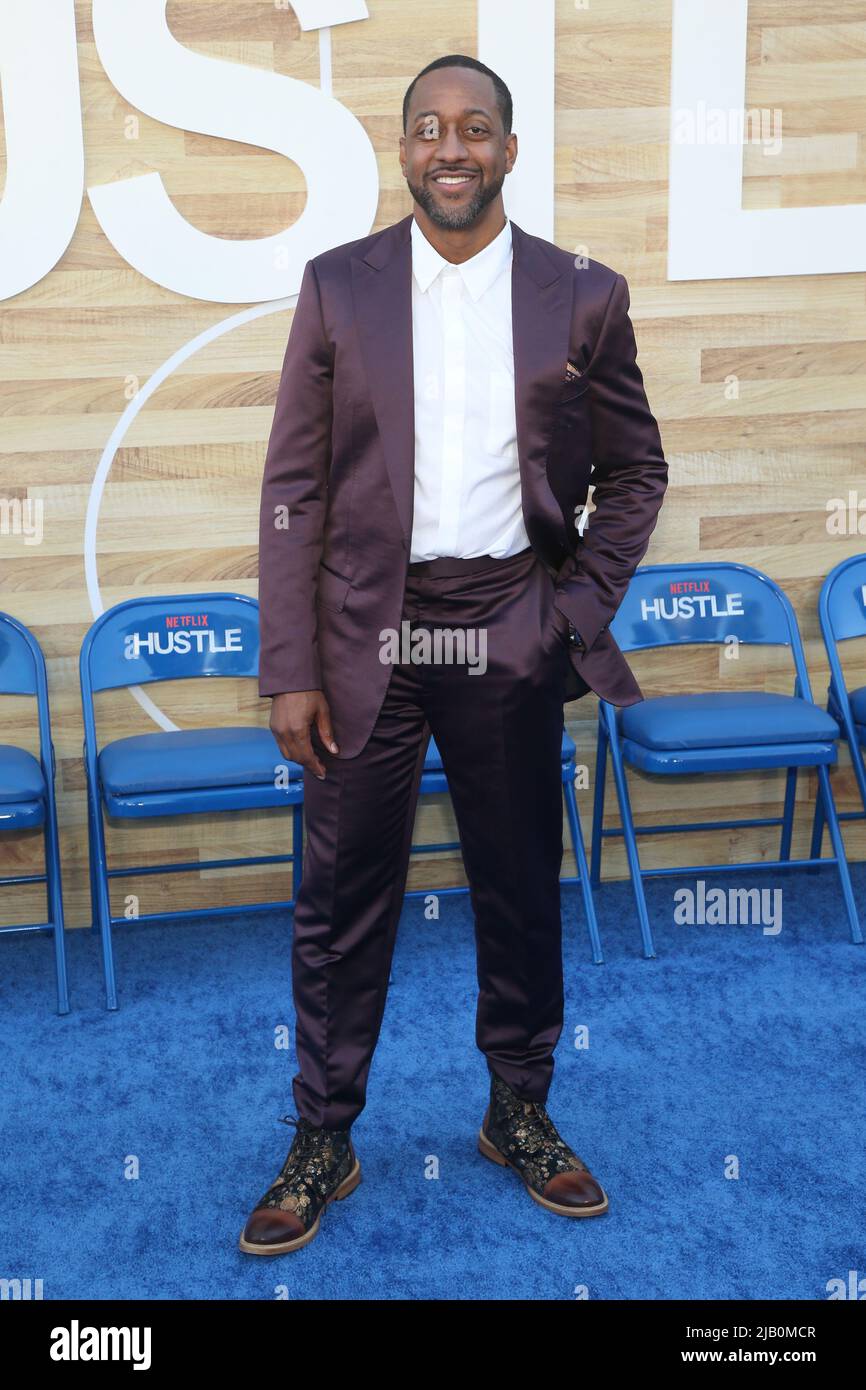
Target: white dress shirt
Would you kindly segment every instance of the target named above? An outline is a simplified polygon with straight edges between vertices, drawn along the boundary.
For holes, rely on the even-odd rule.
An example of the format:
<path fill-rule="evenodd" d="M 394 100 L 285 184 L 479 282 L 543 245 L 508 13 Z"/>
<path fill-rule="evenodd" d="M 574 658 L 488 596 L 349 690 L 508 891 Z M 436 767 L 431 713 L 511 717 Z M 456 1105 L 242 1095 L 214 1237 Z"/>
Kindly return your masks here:
<path fill-rule="evenodd" d="M 511 295 L 512 238 L 510 221 L 483 250 L 457 266 L 439 255 L 414 218 L 411 224 L 415 431 L 415 479 L 410 562 L 445 556 L 511 556 L 530 545 L 523 519 L 516 428 Z"/>

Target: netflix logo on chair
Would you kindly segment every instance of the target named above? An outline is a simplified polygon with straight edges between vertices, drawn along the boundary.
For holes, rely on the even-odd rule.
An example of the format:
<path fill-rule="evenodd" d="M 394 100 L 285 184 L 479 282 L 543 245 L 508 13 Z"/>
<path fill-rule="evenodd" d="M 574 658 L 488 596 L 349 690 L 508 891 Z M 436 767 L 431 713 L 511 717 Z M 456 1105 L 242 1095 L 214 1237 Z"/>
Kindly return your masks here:
<path fill-rule="evenodd" d="M 641 616 L 644 621 L 659 621 L 705 619 L 744 616 L 743 594 L 725 591 L 714 592 L 708 579 L 690 580 L 679 580 L 668 585 L 669 595 L 660 595 L 652 599 L 641 598 Z"/>
<path fill-rule="evenodd" d="M 200 655 L 243 651 L 242 628 L 224 628 L 220 633 L 211 627 L 209 613 L 166 615 L 163 628 L 150 631 L 126 633 L 124 637 L 124 658 L 128 660 L 174 655 L 181 656 L 191 653 Z"/>

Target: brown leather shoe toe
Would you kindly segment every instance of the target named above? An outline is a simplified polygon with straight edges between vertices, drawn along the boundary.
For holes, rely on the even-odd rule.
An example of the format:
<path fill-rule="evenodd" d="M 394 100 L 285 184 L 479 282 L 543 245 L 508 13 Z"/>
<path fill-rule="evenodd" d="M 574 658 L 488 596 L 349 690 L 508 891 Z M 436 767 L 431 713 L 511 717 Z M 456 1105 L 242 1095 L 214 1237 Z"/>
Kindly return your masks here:
<path fill-rule="evenodd" d="M 245 1245 L 272 1246 L 294 1241 L 305 1234 L 304 1224 L 295 1213 L 274 1208 L 256 1208 L 249 1217 L 244 1228 L 242 1238 Z"/>
<path fill-rule="evenodd" d="M 590 1208 L 596 1213 L 607 1209 L 608 1201 L 603 1188 L 588 1170 L 558 1172 L 546 1185 L 542 1194 L 543 1199 L 555 1206 L 579 1209 Z"/>

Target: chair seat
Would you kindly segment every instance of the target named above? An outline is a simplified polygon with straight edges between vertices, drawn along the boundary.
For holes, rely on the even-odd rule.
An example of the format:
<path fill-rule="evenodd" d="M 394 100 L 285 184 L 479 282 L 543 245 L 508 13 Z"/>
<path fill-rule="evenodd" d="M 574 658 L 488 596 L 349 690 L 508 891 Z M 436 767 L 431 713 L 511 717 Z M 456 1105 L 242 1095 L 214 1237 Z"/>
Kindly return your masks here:
<path fill-rule="evenodd" d="M 424 772 L 442 772 L 443 768 L 441 754 L 434 739 L 431 735 L 425 757 Z M 563 763 L 569 762 L 574 758 L 576 751 L 576 745 L 568 732 L 563 729 L 561 759 Z"/>
<path fill-rule="evenodd" d="M 41 799 L 45 794 L 45 783 L 40 763 L 36 757 L 28 751 L 15 745 L 0 744 L 0 804 L 8 804 Z"/>
<path fill-rule="evenodd" d="M 245 727 L 226 727 L 159 732 L 128 737 L 106 744 L 98 755 L 99 777 L 105 793 L 110 796 L 118 796 L 238 786 L 273 785 L 277 766 L 288 766 L 290 780 L 301 780 L 304 770 L 297 764 L 286 760 L 269 729 Z"/>
<path fill-rule="evenodd" d="M 646 748 L 661 751 L 680 751 L 715 748 L 735 748 L 822 742 L 839 738 L 839 730 L 834 718 L 814 704 L 796 697 L 766 692 L 708 692 L 650 698 L 618 711 L 621 731 L 627 739 Z"/>

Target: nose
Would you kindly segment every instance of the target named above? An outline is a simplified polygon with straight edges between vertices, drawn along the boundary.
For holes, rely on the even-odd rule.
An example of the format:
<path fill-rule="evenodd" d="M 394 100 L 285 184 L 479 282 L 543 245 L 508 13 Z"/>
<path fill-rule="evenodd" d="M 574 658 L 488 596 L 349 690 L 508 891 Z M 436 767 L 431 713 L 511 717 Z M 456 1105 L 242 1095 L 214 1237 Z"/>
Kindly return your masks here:
<path fill-rule="evenodd" d="M 466 157 L 467 148 L 461 137 L 457 127 L 450 127 L 440 141 L 438 153 L 442 161 L 452 160 L 457 161 Z"/>

